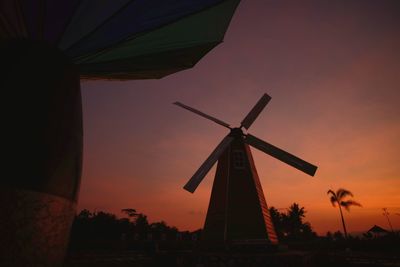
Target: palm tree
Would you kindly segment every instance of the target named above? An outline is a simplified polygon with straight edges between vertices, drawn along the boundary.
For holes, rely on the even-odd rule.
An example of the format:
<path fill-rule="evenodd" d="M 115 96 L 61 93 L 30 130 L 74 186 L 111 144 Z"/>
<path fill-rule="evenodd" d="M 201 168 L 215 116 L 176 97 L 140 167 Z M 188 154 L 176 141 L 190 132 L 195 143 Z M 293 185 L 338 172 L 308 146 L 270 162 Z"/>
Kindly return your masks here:
<path fill-rule="evenodd" d="M 341 188 L 335 192 L 332 190 L 330 190 L 326 193 L 331 196 L 330 201 L 335 208 L 337 203 L 338 205 L 341 217 L 344 233 L 346 238 L 348 237 L 345 223 L 341 207 L 343 207 L 348 211 L 350 211 L 350 206 L 360 206 L 361 208 L 361 204 L 353 200 L 345 200 L 346 197 L 353 197 L 353 193 L 348 190 Z"/>
<path fill-rule="evenodd" d="M 285 217 L 284 215 L 284 220 L 289 240 L 290 239 L 291 239 L 295 240 L 300 238 L 302 229 L 303 221 L 304 216 L 305 218 L 305 212 L 306 212 L 304 207 L 300 207 L 298 203 L 293 203 L 289 208 L 287 211 Z"/>

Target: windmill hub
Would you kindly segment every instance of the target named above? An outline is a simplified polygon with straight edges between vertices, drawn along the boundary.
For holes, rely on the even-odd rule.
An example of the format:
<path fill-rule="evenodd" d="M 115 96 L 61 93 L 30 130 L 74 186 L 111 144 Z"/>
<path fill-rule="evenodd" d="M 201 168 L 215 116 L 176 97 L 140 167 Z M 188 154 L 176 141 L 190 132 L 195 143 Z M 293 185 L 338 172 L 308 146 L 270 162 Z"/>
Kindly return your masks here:
<path fill-rule="evenodd" d="M 231 136 L 235 138 L 241 138 L 245 135 L 244 134 L 241 128 L 232 128 L 230 133 L 229 136 Z"/>
<path fill-rule="evenodd" d="M 312 176 L 315 174 L 317 167 L 287 152 L 248 133 L 244 134 L 242 128 L 248 130 L 252 124 L 270 100 L 270 96 L 265 93 L 244 119 L 239 127 L 233 128 L 225 122 L 179 102 L 173 103 L 179 106 L 197 114 L 229 129 L 230 133 L 223 139 L 183 188 L 193 193 L 214 164 L 218 161 L 217 167 L 202 237 L 204 241 L 215 243 L 238 243 L 245 244 L 249 241 L 260 242 L 267 244 L 277 244 L 278 242 L 261 185 L 249 146 L 250 145 L 275 158 Z"/>

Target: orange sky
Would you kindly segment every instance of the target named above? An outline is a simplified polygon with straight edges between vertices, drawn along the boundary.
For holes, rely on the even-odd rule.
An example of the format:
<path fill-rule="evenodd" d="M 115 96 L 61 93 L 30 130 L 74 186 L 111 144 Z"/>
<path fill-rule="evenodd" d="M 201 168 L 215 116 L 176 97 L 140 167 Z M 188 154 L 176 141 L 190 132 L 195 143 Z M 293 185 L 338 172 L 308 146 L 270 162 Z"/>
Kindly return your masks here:
<path fill-rule="evenodd" d="M 319 166 L 314 179 L 254 149 L 252 151 L 268 205 L 285 209 L 295 201 L 307 209 L 306 219 L 318 233 L 340 230 L 339 212 L 330 205 L 326 190 L 343 187 L 352 191 L 364 208 L 354 207 L 345 217 L 349 231 L 364 231 L 376 224 L 388 229 L 387 221 L 382 215 L 381 207 L 388 207 L 394 228 L 400 228 L 400 206 L 400 52 L 399 19 L 397 15 L 399 1 L 335 1 L 329 2 L 261 1 L 244 1 L 239 6 L 223 43 L 204 58 L 195 68 L 156 81 L 104 82 L 82 82 L 84 117 L 84 167 L 78 209 L 86 208 L 118 213 L 121 208 L 134 208 L 147 215 L 151 221 L 162 220 L 183 230 L 203 227 L 215 169 L 214 167 L 193 195 L 181 188 L 219 142 L 227 133 L 226 129 L 170 104 L 175 101 L 180 101 L 234 125 L 239 123 L 264 92 L 273 98 L 248 132 Z"/>

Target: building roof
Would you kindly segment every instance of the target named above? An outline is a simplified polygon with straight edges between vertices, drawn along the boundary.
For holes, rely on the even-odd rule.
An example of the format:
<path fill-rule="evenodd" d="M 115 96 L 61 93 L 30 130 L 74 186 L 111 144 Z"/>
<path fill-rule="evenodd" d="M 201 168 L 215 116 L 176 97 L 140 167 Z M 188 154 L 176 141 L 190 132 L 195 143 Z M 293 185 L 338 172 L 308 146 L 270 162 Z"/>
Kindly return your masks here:
<path fill-rule="evenodd" d="M 369 228 L 368 232 L 377 233 L 387 233 L 390 232 L 386 230 L 379 226 L 375 225 L 370 229 Z"/>

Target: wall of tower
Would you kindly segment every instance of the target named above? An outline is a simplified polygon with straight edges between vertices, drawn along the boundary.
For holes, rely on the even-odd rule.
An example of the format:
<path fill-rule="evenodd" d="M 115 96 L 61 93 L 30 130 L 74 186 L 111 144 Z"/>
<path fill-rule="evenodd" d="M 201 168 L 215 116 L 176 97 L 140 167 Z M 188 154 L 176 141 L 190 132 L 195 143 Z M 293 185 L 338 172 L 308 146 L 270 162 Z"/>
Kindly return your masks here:
<path fill-rule="evenodd" d="M 224 242 L 231 242 L 247 240 L 262 240 L 274 244 L 278 242 L 259 179 L 249 147 L 243 141 L 241 136 L 236 138 L 229 147 L 219 159 L 208 210 L 203 235 L 203 239 L 207 241 Z"/>

